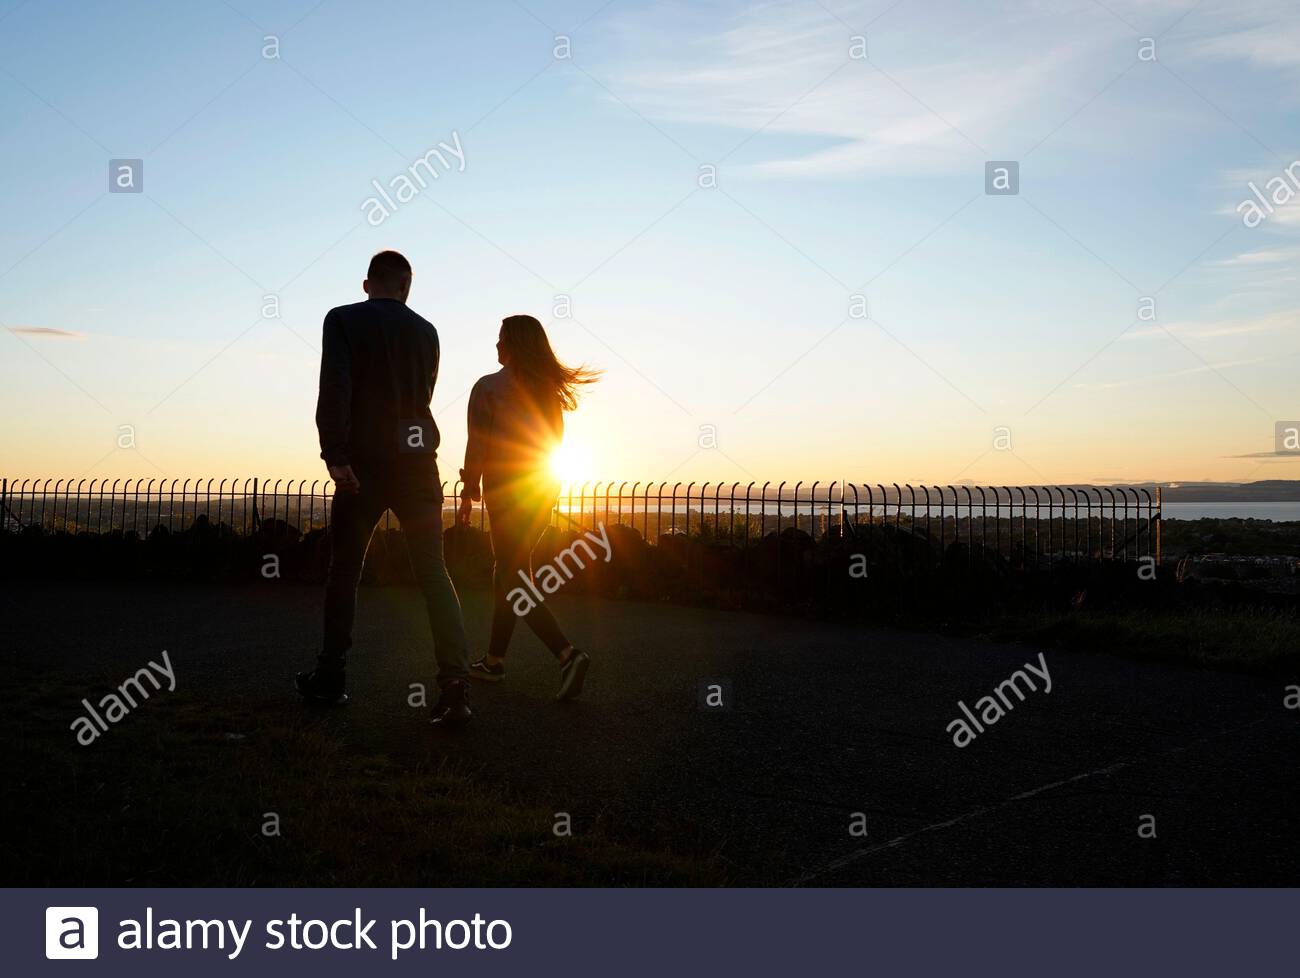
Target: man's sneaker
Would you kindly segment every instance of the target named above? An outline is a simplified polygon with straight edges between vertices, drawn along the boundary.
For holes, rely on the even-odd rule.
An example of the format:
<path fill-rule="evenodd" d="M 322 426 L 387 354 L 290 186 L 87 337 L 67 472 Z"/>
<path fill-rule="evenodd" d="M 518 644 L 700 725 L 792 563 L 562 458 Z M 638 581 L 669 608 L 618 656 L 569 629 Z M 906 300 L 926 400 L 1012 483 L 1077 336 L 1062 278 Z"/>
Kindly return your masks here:
<path fill-rule="evenodd" d="M 469 684 L 462 680 L 454 680 L 449 682 L 442 688 L 439 700 L 432 712 L 431 724 L 442 729 L 451 730 L 461 727 L 473 717 L 469 705 Z"/>
<path fill-rule="evenodd" d="M 564 701 L 573 699 L 580 695 L 590 662 L 588 654 L 574 648 L 567 660 L 561 667 L 561 681 L 560 688 L 556 696 L 556 701 Z"/>
<path fill-rule="evenodd" d="M 318 668 L 310 672 L 298 673 L 295 680 L 295 686 L 298 692 L 310 702 L 333 705 L 340 705 L 348 702 L 348 696 L 345 690 L 345 673 L 341 670 L 323 670 Z"/>
<path fill-rule="evenodd" d="M 470 677 L 477 681 L 493 683 L 502 681 L 505 677 L 506 672 L 503 662 L 495 665 L 490 665 L 485 657 L 472 663 L 469 670 Z"/>

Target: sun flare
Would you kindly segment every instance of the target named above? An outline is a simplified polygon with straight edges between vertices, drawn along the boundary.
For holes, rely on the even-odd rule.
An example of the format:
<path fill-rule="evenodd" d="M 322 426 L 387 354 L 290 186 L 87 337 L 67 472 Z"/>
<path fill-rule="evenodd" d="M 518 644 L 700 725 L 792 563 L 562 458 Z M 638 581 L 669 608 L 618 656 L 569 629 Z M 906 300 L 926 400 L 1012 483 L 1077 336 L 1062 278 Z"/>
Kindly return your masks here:
<path fill-rule="evenodd" d="M 593 479 L 593 466 L 590 452 L 583 446 L 567 439 L 550 456 L 550 468 L 553 475 L 565 484 L 576 484 Z"/>

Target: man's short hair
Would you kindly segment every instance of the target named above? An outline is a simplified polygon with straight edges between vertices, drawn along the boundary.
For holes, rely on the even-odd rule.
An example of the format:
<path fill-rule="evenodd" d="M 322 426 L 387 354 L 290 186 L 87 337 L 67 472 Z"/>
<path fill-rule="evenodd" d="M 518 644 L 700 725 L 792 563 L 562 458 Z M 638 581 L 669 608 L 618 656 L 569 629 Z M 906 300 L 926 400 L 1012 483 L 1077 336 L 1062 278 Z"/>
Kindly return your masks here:
<path fill-rule="evenodd" d="M 412 268 L 408 260 L 397 251 L 386 250 L 373 255 L 369 265 L 367 275 L 368 280 L 379 285 L 397 288 L 407 283 L 412 277 Z"/>

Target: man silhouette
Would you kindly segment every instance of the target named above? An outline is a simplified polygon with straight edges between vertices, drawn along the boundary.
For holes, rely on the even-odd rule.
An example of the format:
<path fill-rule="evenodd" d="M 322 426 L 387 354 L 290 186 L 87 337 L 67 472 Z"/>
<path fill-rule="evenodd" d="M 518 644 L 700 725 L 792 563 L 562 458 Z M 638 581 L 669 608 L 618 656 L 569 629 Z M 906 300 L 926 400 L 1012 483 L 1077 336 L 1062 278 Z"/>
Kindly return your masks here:
<path fill-rule="evenodd" d="M 438 372 L 440 351 L 436 328 L 405 305 L 413 279 L 408 259 L 392 250 L 373 256 L 363 286 L 368 300 L 332 309 L 324 319 L 318 403 L 316 413 L 322 456 L 336 485 L 329 528 L 330 564 L 325 592 L 323 645 L 315 670 L 297 675 L 297 690 L 310 701 L 345 703 L 345 659 L 352 642 L 357 586 L 373 529 L 385 511 L 391 508 L 400 521 L 414 575 L 424 595 L 439 671 L 440 697 L 431 722 L 449 729 L 468 721 L 468 649 L 460 604 L 444 562 L 441 513 L 443 500 L 436 460 L 439 434 L 429 408 Z"/>

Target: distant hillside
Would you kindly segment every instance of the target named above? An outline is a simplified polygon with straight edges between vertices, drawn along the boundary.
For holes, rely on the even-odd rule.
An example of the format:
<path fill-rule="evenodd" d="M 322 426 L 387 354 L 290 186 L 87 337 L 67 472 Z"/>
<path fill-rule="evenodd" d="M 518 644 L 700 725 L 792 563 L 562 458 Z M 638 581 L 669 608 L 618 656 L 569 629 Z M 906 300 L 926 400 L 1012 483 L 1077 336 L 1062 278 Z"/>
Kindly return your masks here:
<path fill-rule="evenodd" d="M 1161 484 L 1164 502 L 1281 502 L 1300 501 L 1300 480 L 1265 480 L 1243 484 L 1221 483 L 1187 483 Z"/>

